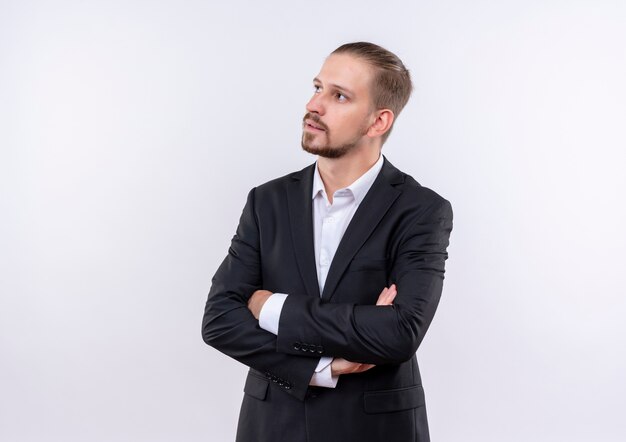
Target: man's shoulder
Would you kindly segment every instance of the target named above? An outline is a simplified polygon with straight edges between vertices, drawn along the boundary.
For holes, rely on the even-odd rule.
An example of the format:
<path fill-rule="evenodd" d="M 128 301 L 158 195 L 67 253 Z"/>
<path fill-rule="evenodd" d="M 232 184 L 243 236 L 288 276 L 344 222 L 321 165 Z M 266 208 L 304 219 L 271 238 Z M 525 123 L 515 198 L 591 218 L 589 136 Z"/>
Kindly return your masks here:
<path fill-rule="evenodd" d="M 432 189 L 421 184 L 408 174 L 405 174 L 406 177 L 405 184 L 402 190 L 404 198 L 417 201 L 423 201 L 431 205 L 435 205 L 450 204 L 449 201 L 440 194 Z"/>
<path fill-rule="evenodd" d="M 401 190 L 400 200 L 405 204 L 413 205 L 413 204 L 425 207 L 442 206 L 446 205 L 450 207 L 450 202 L 440 194 L 432 189 L 423 185 L 409 174 L 398 169 L 390 163 L 388 163 L 388 167 L 392 168 L 397 175 L 403 177 L 397 185 L 398 190 Z"/>

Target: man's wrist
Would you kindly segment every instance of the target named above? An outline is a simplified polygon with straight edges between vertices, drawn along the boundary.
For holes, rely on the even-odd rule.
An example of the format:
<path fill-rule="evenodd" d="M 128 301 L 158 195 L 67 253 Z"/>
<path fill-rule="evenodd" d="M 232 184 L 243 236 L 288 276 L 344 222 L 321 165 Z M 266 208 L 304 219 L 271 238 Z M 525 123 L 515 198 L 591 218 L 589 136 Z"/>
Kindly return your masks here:
<path fill-rule="evenodd" d="M 259 318 L 260 312 L 263 306 L 267 300 L 272 294 L 272 292 L 265 290 L 256 290 L 252 295 L 248 301 L 247 307 L 252 313 L 254 317 L 258 320 Z"/>
<path fill-rule="evenodd" d="M 279 320 L 283 305 L 288 295 L 283 293 L 273 293 L 266 301 L 263 305 L 259 314 L 259 327 L 276 335 L 278 334 Z"/>

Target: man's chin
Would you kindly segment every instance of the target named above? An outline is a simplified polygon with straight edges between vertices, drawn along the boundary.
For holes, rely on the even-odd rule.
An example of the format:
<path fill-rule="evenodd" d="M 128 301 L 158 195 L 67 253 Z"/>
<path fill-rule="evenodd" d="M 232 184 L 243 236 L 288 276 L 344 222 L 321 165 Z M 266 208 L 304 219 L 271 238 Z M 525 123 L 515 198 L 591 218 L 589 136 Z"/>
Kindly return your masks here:
<path fill-rule="evenodd" d="M 314 146 L 307 144 L 303 142 L 301 145 L 303 150 L 314 155 L 326 158 L 339 158 L 345 155 L 351 148 L 351 146 L 345 146 L 337 148 L 326 146 Z"/>

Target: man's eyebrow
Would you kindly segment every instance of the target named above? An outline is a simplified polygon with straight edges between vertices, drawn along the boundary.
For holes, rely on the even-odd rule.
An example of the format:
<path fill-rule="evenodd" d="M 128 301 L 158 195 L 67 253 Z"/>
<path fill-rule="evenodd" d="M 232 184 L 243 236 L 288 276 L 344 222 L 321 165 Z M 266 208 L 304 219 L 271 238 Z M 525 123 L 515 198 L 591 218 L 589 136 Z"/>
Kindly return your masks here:
<path fill-rule="evenodd" d="M 349 95 L 354 95 L 354 93 L 349 89 L 340 85 L 329 83 L 328 86 L 330 86 L 341 91 L 346 93 Z M 314 83 L 322 83 L 317 76 L 313 80 Z"/>

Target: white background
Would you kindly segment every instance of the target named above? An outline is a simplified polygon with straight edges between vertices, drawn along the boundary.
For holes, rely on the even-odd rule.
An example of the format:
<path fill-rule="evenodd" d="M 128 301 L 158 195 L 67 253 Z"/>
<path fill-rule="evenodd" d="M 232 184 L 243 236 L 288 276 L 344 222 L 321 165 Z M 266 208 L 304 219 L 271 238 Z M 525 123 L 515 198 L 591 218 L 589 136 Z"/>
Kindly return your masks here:
<path fill-rule="evenodd" d="M 249 188 L 314 162 L 299 146 L 304 105 L 312 91 L 311 81 L 328 53 L 345 41 L 373 40 L 398 54 L 411 71 L 417 88 L 383 151 L 392 163 L 451 201 L 455 215 L 442 302 L 428 335 L 419 351 L 433 442 L 624 441 L 626 437 L 625 215 L 626 81 L 626 3 L 620 0 L 556 1 L 267 1 L 0 1 L 0 441 L 233 441 L 246 368 L 204 344 L 199 329 L 211 278 L 226 253 Z"/>

